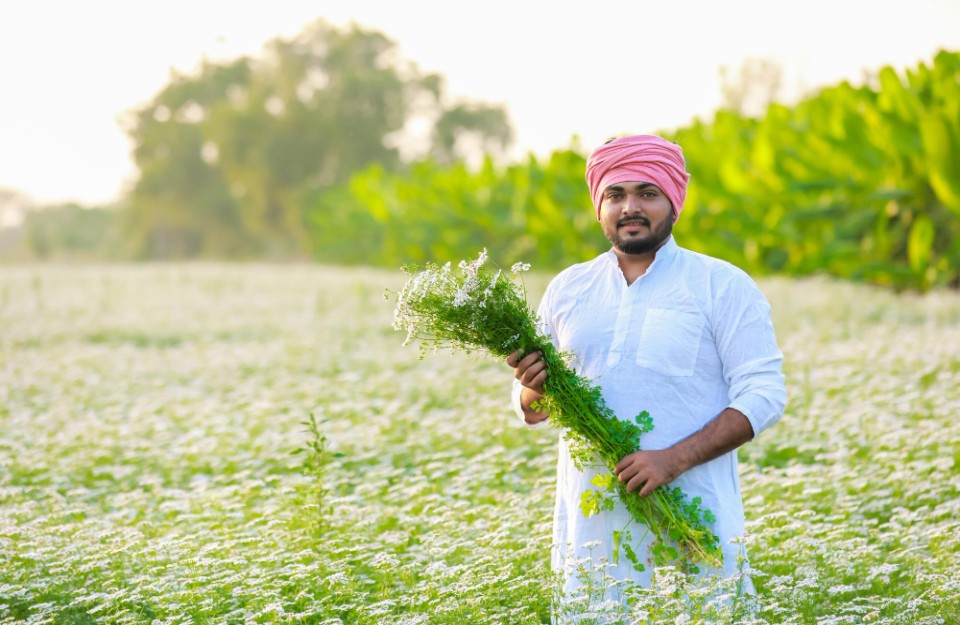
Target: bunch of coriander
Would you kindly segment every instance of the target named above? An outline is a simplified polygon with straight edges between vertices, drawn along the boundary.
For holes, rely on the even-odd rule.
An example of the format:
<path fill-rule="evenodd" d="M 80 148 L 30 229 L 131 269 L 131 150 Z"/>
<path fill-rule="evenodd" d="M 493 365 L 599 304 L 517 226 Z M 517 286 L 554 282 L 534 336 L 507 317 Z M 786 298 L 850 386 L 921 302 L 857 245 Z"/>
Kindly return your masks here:
<path fill-rule="evenodd" d="M 699 498 L 689 501 L 678 487 L 659 487 L 648 498 L 629 493 L 612 475 L 616 463 L 639 448 L 640 436 L 653 428 L 652 418 L 644 411 L 632 421 L 620 420 L 604 402 L 600 389 L 570 369 L 550 339 L 539 332 L 518 274 L 529 269 L 528 264 L 516 263 L 507 277 L 500 271 L 493 273 L 486 268 L 487 254 L 485 249 L 474 262 L 461 261 L 458 266 L 429 264 L 422 268 L 407 267 L 403 270 L 412 275 L 395 299 L 394 328 L 406 332 L 405 344 L 417 340 L 422 352 L 443 347 L 471 352 L 480 349 L 503 359 L 518 349 L 525 353 L 540 350 L 548 372 L 539 409 L 549 412 L 549 423 L 560 429 L 570 443 L 571 457 L 581 471 L 598 457 L 611 473 L 592 482 L 601 490 L 583 492 L 581 508 L 587 515 L 613 507 L 612 493 L 622 501 L 634 519 L 648 528 L 655 538 L 651 552 L 655 565 L 678 563 L 691 572 L 698 572 L 697 562 L 717 567 L 722 559 L 718 539 L 709 526 L 715 517 L 700 506 Z M 615 531 L 614 544 L 625 548 L 626 557 L 640 570 L 644 569 L 637 556 Z"/>

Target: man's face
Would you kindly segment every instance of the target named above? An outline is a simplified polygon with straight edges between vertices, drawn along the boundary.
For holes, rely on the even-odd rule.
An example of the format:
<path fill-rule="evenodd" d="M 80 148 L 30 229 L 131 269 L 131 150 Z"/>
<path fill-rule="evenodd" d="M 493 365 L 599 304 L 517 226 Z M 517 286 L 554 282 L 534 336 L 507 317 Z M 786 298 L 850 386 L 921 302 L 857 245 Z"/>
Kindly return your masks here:
<path fill-rule="evenodd" d="M 659 187 L 651 183 L 640 181 L 618 183 L 605 188 L 601 206 L 600 220 L 604 232 L 615 248 L 626 254 L 642 254 L 656 249 L 672 234 L 673 214 L 671 202 Z"/>

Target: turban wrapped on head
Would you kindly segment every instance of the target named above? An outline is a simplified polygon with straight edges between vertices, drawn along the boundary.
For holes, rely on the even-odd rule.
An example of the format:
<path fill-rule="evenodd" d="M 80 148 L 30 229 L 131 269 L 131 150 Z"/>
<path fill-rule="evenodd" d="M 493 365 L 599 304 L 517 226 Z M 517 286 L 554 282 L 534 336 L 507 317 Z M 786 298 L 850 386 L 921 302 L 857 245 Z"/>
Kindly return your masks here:
<path fill-rule="evenodd" d="M 683 207 L 689 175 L 685 170 L 685 161 L 680 146 L 658 136 L 650 135 L 635 135 L 616 139 L 595 149 L 588 159 L 586 167 L 586 178 L 594 205 L 599 219 L 604 190 L 611 185 L 632 181 L 649 182 L 657 185 L 672 203 L 675 223 Z"/>

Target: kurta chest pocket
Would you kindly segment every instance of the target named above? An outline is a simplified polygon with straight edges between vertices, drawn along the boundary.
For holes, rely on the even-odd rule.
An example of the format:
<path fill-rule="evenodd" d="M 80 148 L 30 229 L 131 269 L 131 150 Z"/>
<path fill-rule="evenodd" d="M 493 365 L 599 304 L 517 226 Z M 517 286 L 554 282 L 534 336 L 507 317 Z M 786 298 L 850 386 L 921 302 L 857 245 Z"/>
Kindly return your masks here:
<path fill-rule="evenodd" d="M 684 377 L 693 375 L 698 355 L 705 319 L 697 309 L 677 309 L 649 308 L 642 324 L 637 351 L 636 364 L 670 377 Z"/>

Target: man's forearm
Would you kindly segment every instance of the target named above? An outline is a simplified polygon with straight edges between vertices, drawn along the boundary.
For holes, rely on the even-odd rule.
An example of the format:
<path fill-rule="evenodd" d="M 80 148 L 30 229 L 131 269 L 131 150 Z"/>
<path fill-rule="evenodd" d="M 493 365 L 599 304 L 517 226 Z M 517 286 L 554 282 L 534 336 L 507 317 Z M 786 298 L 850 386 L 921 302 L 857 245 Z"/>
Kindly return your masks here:
<path fill-rule="evenodd" d="M 648 495 L 658 488 L 673 481 L 682 473 L 731 451 L 753 438 L 753 428 L 745 415 L 735 408 L 727 408 L 701 429 L 669 448 L 644 451 L 636 451 L 623 458 L 614 469 L 618 480 L 626 484 L 627 492 L 639 492 L 641 497 Z"/>
<path fill-rule="evenodd" d="M 687 470 L 714 459 L 736 448 L 752 439 L 753 431 L 749 421 L 744 414 L 734 408 L 727 408 L 700 430 L 669 448 L 658 450 L 638 450 L 624 457 L 615 467 L 615 473 L 620 481 L 625 484 L 628 492 L 639 492 L 640 496 L 647 496 L 660 486 L 671 482 Z"/>
<path fill-rule="evenodd" d="M 744 414 L 733 408 L 727 408 L 700 430 L 669 448 L 679 461 L 683 471 L 710 461 L 752 440 L 754 434 L 751 424 Z"/>

